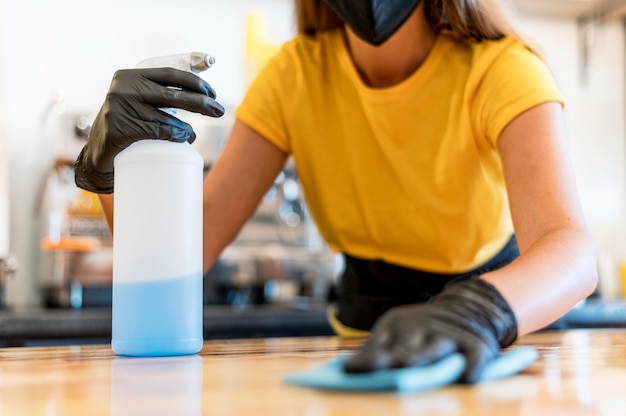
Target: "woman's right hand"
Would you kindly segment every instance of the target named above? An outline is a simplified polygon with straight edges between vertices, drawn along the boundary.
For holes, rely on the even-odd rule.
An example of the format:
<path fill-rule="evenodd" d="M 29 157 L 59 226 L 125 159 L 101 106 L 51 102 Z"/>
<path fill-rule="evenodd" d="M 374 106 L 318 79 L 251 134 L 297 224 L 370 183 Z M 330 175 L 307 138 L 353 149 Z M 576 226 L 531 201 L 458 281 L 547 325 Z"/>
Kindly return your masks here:
<path fill-rule="evenodd" d="M 145 139 L 159 139 L 177 142 L 194 142 L 196 135 L 190 125 L 158 108 L 178 108 L 218 118 L 224 114 L 224 108 L 215 101 L 216 95 L 211 86 L 201 78 L 191 73 L 171 68 L 149 68 L 147 69 L 131 69 L 116 71 L 106 98 L 91 128 L 86 144 L 75 162 L 75 179 L 77 186 L 91 192 L 108 194 L 113 192 L 113 161 L 116 155 L 134 142 Z"/>

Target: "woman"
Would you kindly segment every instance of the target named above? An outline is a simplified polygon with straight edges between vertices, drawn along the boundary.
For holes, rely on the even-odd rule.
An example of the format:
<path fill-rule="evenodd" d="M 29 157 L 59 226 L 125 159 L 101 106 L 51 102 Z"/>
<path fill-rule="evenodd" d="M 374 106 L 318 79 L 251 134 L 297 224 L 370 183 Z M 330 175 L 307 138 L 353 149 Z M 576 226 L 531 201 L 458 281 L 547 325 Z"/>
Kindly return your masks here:
<path fill-rule="evenodd" d="M 346 371 L 353 372 L 427 364 L 460 350 L 468 359 L 463 381 L 476 382 L 487 362 L 519 336 L 545 327 L 594 290 L 597 278 L 595 252 L 578 199 L 562 122 L 562 100 L 544 63 L 518 39 L 497 10 L 498 2 L 448 0 L 346 1 L 338 0 L 296 1 L 300 33 L 271 60 L 256 79 L 236 113 L 237 120 L 222 154 L 206 179 L 204 189 L 204 262 L 208 269 L 254 211 L 289 156 L 293 155 L 314 221 L 331 248 L 345 255 L 346 262 L 337 309 L 329 318 L 339 333 L 372 331 L 366 343 L 345 366 Z M 193 75 L 173 70 L 119 70 L 76 165 L 78 185 L 103 195 L 113 191 L 112 161 L 116 153 L 138 139 L 194 140 L 192 128 L 156 108 L 177 107 L 214 116 L 224 113 L 209 85 Z M 113 210 L 111 195 L 100 196 L 110 222 Z M 175 93 L 167 85 L 182 87 Z"/>

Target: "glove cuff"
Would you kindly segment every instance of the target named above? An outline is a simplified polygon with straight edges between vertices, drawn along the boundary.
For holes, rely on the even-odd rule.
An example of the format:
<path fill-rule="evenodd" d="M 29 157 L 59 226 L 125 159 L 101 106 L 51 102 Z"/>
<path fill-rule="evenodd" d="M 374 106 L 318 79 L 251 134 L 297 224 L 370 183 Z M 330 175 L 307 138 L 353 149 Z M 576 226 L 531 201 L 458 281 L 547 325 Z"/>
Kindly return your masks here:
<path fill-rule="evenodd" d="M 78 187 L 97 194 L 109 194 L 113 193 L 114 187 L 114 176 L 113 172 L 98 172 L 87 164 L 88 158 L 85 153 L 85 148 L 83 148 L 74 165 L 75 183 Z"/>
<path fill-rule="evenodd" d="M 441 293 L 435 298 L 434 302 L 446 299 L 456 298 L 456 301 L 464 305 L 467 313 L 478 320 L 483 322 L 485 327 L 491 328 L 494 336 L 501 347 L 505 347 L 513 343 L 517 338 L 517 321 L 514 313 L 509 304 L 495 287 L 488 282 L 477 276 L 472 276 L 462 279 L 458 279 L 451 281 Z"/>

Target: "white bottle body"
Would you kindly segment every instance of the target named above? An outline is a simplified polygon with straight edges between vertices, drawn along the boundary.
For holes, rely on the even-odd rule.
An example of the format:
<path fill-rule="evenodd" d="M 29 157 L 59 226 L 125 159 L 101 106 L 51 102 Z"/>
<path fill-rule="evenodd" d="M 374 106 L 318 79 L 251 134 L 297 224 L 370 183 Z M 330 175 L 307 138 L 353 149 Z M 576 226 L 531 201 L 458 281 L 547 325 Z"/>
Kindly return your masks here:
<path fill-rule="evenodd" d="M 116 354 L 134 356 L 160 356 L 194 354 L 202 348 L 202 199 L 203 159 L 188 143 L 177 143 L 161 140 L 140 140 L 118 154 L 114 160 L 115 174 L 113 246 L 113 294 L 112 347 Z"/>

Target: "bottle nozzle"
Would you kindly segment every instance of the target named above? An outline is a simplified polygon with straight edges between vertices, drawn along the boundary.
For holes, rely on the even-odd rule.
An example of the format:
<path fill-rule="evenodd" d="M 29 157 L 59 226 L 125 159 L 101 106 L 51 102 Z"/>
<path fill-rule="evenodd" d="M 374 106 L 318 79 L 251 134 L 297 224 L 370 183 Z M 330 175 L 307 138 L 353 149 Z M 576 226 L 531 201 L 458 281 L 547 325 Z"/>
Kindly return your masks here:
<path fill-rule="evenodd" d="M 182 70 L 190 71 L 194 73 L 199 73 L 213 66 L 215 59 L 211 54 L 200 52 L 192 52 L 181 54 L 157 57 L 144 60 L 135 66 L 139 68 L 171 67 Z"/>
<path fill-rule="evenodd" d="M 201 72 L 213 66 L 215 62 L 215 58 L 213 56 L 206 53 L 196 52 L 192 52 L 190 56 L 190 64 L 189 68 L 192 72 L 196 73 Z"/>

